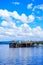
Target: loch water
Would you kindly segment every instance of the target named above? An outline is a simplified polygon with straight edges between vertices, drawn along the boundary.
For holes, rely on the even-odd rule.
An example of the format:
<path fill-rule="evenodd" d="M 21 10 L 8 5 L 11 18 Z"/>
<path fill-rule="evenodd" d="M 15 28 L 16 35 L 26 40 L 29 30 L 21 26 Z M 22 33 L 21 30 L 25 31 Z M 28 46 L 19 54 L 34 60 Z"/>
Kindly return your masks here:
<path fill-rule="evenodd" d="M 43 65 L 43 47 L 35 47 L 23 48 L 9 48 L 9 45 L 2 44 L 1 46 L 0 44 L 0 65 Z"/>

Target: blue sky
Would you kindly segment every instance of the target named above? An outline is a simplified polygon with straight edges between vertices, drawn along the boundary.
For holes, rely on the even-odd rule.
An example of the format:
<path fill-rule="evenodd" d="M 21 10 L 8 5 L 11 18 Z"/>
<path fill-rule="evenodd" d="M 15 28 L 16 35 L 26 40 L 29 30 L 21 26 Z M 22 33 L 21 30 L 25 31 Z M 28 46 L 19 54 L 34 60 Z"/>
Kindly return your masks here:
<path fill-rule="evenodd" d="M 43 40 L 43 0 L 0 0 L 0 41 L 4 41 L 15 40 L 30 40 L 37 41 L 35 40 L 39 41 L 37 40 Z"/>

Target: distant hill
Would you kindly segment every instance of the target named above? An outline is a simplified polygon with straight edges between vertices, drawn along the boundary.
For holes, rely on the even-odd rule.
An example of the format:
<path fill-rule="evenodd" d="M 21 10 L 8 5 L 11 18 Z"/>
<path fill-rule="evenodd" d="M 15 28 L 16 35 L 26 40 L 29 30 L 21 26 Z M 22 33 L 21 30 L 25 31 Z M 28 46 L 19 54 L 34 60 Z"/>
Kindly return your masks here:
<path fill-rule="evenodd" d="M 0 44 L 8 44 L 12 41 L 0 41 Z"/>

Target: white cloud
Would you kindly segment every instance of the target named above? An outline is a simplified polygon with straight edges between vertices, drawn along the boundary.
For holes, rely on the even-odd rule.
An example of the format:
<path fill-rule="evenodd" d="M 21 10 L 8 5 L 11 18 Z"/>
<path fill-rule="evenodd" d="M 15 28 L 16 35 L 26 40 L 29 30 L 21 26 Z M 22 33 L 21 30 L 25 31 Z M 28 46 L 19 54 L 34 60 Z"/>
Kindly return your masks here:
<path fill-rule="evenodd" d="M 1 25 L 0 28 L 0 39 L 1 37 L 0 41 L 3 40 L 3 41 L 6 40 L 12 40 L 16 39 L 17 41 L 17 39 L 24 40 L 42 40 L 43 38 L 43 29 L 39 26 L 38 26 L 35 28 L 31 28 L 28 24 L 29 22 L 33 22 L 35 18 L 35 16 L 31 14 L 32 15 L 26 16 L 23 12 L 20 16 L 16 11 L 10 12 L 6 10 L 0 10 L 1 14 L 0 12 L 0 17 L 2 17 L 2 21 L 0 25 Z M 18 28 L 16 25 L 16 21 L 14 20 L 13 22 L 13 18 L 21 21 L 25 23 L 21 24 Z M 4 14 L 5 14 L 5 15 L 4 16 Z M 7 27 L 6 28 L 6 26 L 7 26 Z"/>
<path fill-rule="evenodd" d="M 8 26 L 8 25 L 7 21 L 2 21 L 1 25 L 4 26 Z"/>
<path fill-rule="evenodd" d="M 33 22 L 35 18 L 34 15 L 30 14 L 32 15 L 26 16 L 24 13 L 20 15 L 15 11 L 10 15 L 13 17 L 23 22 L 28 23 Z"/>
<path fill-rule="evenodd" d="M 31 3 L 27 5 L 27 9 L 31 9 L 33 4 Z"/>
<path fill-rule="evenodd" d="M 0 16 L 2 17 L 6 17 L 10 16 L 8 11 L 6 10 L 4 10 L 0 9 Z"/>
<path fill-rule="evenodd" d="M 15 11 L 10 14 L 10 15 L 15 18 L 18 19 L 20 19 L 20 15 Z"/>
<path fill-rule="evenodd" d="M 34 15 L 31 14 L 27 16 L 27 15 L 23 13 L 20 15 L 19 15 L 17 11 L 10 12 L 6 10 L 0 10 L 0 17 L 3 17 L 1 18 L 7 21 L 11 21 L 10 22 L 13 20 L 12 17 L 15 19 L 25 23 L 29 23 L 34 21 L 35 18 Z"/>
<path fill-rule="evenodd" d="M 16 5 L 20 5 L 20 3 L 18 2 L 12 2 L 12 4 Z"/>
<path fill-rule="evenodd" d="M 36 17 L 38 20 L 42 20 L 43 18 L 38 16 Z"/>
<path fill-rule="evenodd" d="M 28 16 L 28 21 L 31 22 L 33 22 L 35 18 L 35 16 L 31 15 Z"/>
<path fill-rule="evenodd" d="M 42 10 L 43 10 L 43 4 L 41 5 L 37 6 Z"/>
<path fill-rule="evenodd" d="M 33 10 L 34 12 L 36 8 L 37 9 L 43 10 L 43 4 L 39 4 L 41 5 L 34 6 Z"/>
<path fill-rule="evenodd" d="M 35 40 L 33 39 L 37 40 L 41 40 L 42 37 L 43 39 L 43 28 L 42 30 L 40 26 L 35 27 L 37 28 L 32 28 L 27 24 L 26 23 L 21 25 L 22 26 L 16 27 L 18 26 L 15 27 L 14 25 L 14 28 L 12 28 L 13 24 L 15 25 L 14 22 L 11 26 L 11 28 L 6 28 L 0 27 L 0 37 L 5 39 L 6 40 L 16 39 L 17 41 L 17 39 L 24 40 L 29 40 L 27 39 L 31 40 Z"/>
<path fill-rule="evenodd" d="M 27 20 L 27 16 L 24 14 L 23 13 L 20 17 L 20 20 L 24 22 L 29 22 Z"/>

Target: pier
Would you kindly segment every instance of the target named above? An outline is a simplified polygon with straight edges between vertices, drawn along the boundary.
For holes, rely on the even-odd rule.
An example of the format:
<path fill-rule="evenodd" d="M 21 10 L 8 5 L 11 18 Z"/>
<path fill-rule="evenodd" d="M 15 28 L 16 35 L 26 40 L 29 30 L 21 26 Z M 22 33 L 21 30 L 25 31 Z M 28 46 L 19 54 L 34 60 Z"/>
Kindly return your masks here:
<path fill-rule="evenodd" d="M 39 41 L 35 42 L 31 41 L 27 41 L 21 42 L 23 41 L 20 42 L 12 41 L 9 45 L 10 48 L 14 48 L 23 47 L 37 47 L 42 46 L 43 48 L 43 41 Z"/>

